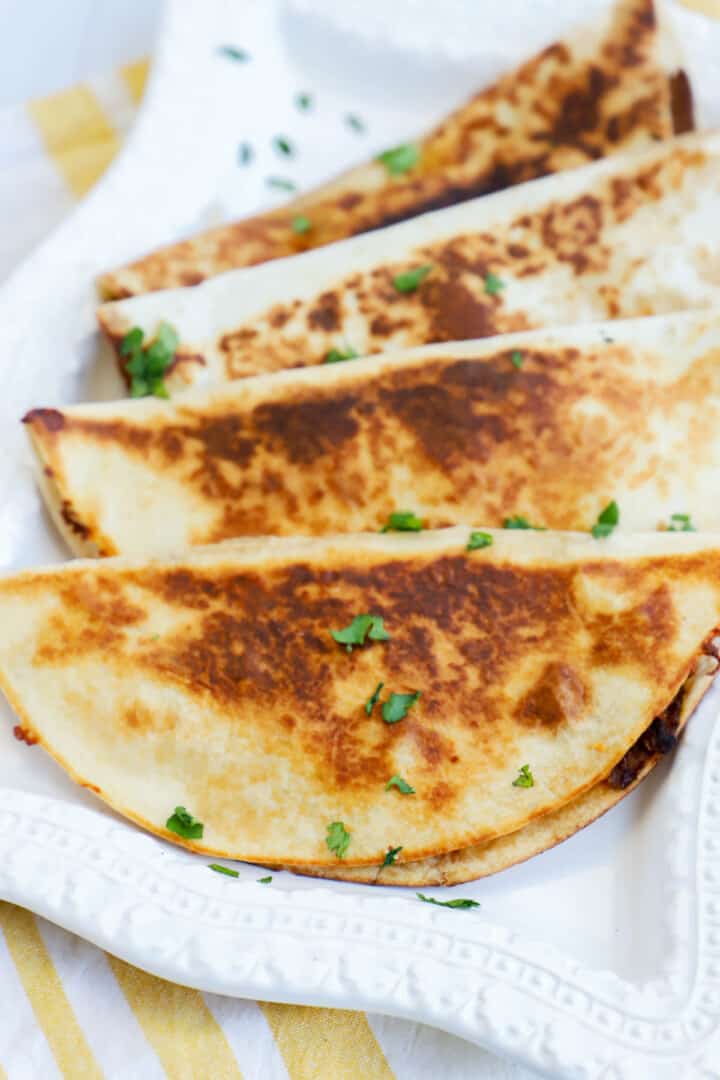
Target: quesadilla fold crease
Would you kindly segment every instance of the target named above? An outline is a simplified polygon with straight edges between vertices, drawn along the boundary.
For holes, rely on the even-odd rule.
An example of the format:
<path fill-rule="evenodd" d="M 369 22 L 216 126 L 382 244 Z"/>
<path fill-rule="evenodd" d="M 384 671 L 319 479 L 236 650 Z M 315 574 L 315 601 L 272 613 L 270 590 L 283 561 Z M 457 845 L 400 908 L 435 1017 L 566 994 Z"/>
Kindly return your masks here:
<path fill-rule="evenodd" d="M 319 365 L 340 355 L 363 355 L 435 342 L 472 339 L 546 326 L 660 314 L 716 304 L 720 273 L 713 241 L 720 190 L 720 135 L 685 135 L 645 150 L 601 161 L 288 259 L 226 273 L 193 289 L 168 290 L 101 306 L 99 324 L 117 346 L 135 326 L 152 340 L 162 322 L 173 325 L 179 337 L 179 348 L 164 384 L 172 392 L 197 382 L 215 382 L 292 367 Z M 409 289 L 402 275 L 420 268 L 425 276 Z"/>
<path fill-rule="evenodd" d="M 496 532 L 483 550 L 467 551 L 468 526 L 409 537 L 366 535 L 312 539 L 246 541 L 196 549 L 173 560 L 84 562 L 19 575 L 0 582 L 0 681 L 28 736 L 42 743 L 67 770 L 122 813 L 150 830 L 199 851 L 255 862 L 304 867 L 339 867 L 337 848 L 327 847 L 328 830 L 341 826 L 350 838 L 343 852 L 342 867 L 378 865 L 390 846 L 402 846 L 402 863 L 444 854 L 507 835 L 580 796 L 609 774 L 693 674 L 706 644 L 720 623 L 720 540 L 702 534 L 623 535 L 600 541 L 577 534 Z M 364 612 L 382 620 L 383 633 L 349 650 L 332 637 Z M 164 827 L 176 806 L 183 806 L 204 825 L 203 836 L 182 840 Z M 416 790 L 406 797 L 385 785 L 399 775 Z M 513 783 L 527 762 L 535 784 L 523 789 Z M 379 705 L 366 708 L 375 691 Z"/>
<path fill-rule="evenodd" d="M 284 372 L 186 392 L 172 403 L 151 399 L 34 410 L 26 417 L 45 497 L 62 535 L 76 554 L 143 555 L 245 535 L 321 534 L 381 529 L 395 510 L 412 509 L 429 528 L 470 520 L 497 527 L 519 513 L 535 526 L 589 531 L 611 499 L 618 503 L 622 530 L 672 527 L 678 513 L 699 529 L 720 526 L 720 309 L 602 325 L 565 328 L 418 349 L 321 368 Z"/>
<path fill-rule="evenodd" d="M 620 0 L 592 25 L 579 27 L 479 93 L 441 122 L 431 133 L 411 143 L 418 159 L 405 170 L 387 169 L 380 159 L 361 165 L 280 208 L 210 230 L 147 255 L 128 266 L 103 275 L 98 284 L 105 299 L 115 299 L 158 289 L 191 285 L 225 271 L 297 253 L 435 209 L 590 161 L 692 129 L 692 101 L 674 36 L 651 0 Z M 309 224 L 303 232 L 293 231 L 293 220 L 301 212 Z"/>

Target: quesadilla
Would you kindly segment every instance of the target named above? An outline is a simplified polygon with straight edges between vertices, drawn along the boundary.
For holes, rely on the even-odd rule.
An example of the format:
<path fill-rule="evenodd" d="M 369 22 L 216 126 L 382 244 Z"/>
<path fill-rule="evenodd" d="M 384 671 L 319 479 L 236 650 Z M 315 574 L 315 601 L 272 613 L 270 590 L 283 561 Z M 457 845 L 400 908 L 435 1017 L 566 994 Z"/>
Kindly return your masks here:
<path fill-rule="evenodd" d="M 58 527 L 74 553 L 144 555 L 245 535 L 311 535 L 379 529 L 393 522 L 396 511 L 413 511 L 416 527 L 438 527 L 470 520 L 497 527 L 518 516 L 536 527 L 589 530 L 612 500 L 618 505 L 620 529 L 720 528 L 720 309 L 655 318 L 521 334 L 472 342 L 433 346 L 322 368 L 289 371 L 188 391 L 170 403 L 149 399 L 34 410 L 25 418 L 39 461 L 41 486 Z"/>
<path fill-rule="evenodd" d="M 199 381 L 220 381 L 285 368 L 327 363 L 356 356 L 434 342 L 477 338 L 538 327 L 665 313 L 717 303 L 720 265 L 714 238 L 720 201 L 720 135 L 691 135 L 646 150 L 549 177 L 289 259 L 227 273 L 193 289 L 169 290 L 102 306 L 99 322 L 118 346 L 132 329 L 122 351 L 141 364 L 140 339 L 149 344 L 164 324 L 174 327 L 180 343 L 164 384 L 171 390 Z"/>
<path fill-rule="evenodd" d="M 638 786 L 664 757 L 674 750 L 688 720 L 713 682 L 717 671 L 720 639 L 716 639 L 706 645 L 708 651 L 699 657 L 693 674 L 686 682 L 684 689 L 633 745 L 608 777 L 577 798 L 531 822 L 521 829 L 483 844 L 418 861 L 399 864 L 394 861 L 376 867 L 332 868 L 288 868 L 308 876 L 317 876 L 360 883 L 416 887 L 459 884 L 495 874 L 545 851 L 564 841 L 607 812 Z"/>
<path fill-rule="evenodd" d="M 659 22 L 652 0 L 622 0 L 592 27 L 580 27 L 472 98 L 423 138 L 394 149 L 275 210 L 214 229 L 162 249 L 102 277 L 98 284 L 105 299 L 126 297 L 153 290 L 195 284 L 218 273 L 297 253 L 530 179 L 586 163 L 599 157 L 692 129 L 692 105 L 688 81 L 681 69 L 678 51 L 664 19 Z"/>
<path fill-rule="evenodd" d="M 316 867 L 379 865 L 390 848 L 400 847 L 397 864 L 457 851 L 510 833 L 577 798 L 610 774 L 641 734 L 693 683 L 699 661 L 720 622 L 720 539 L 700 534 L 621 535 L 602 540 L 572 534 L 495 532 L 483 549 L 468 551 L 469 527 L 407 537 L 367 535 L 323 539 L 250 541 L 198 549 L 166 562 L 93 561 L 25 573 L 0 582 L 0 679 L 26 739 L 42 743 L 71 774 L 126 816 L 160 835 L 196 850 L 254 862 Z"/>

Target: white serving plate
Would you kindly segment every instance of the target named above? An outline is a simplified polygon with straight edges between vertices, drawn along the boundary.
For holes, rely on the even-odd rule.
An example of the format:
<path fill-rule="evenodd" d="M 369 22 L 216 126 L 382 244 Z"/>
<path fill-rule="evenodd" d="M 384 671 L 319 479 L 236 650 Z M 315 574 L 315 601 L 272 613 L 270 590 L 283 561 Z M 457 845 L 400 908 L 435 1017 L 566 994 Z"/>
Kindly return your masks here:
<path fill-rule="evenodd" d="M 563 846 L 487 881 L 430 894 L 480 899 L 479 911 L 448 911 L 424 905 L 409 891 L 316 882 L 282 873 L 269 886 L 257 884 L 258 869 L 245 866 L 238 881 L 208 872 L 206 861 L 142 833 L 71 782 L 43 752 L 15 741 L 9 709 L 0 718 L 0 897 L 27 907 L 148 971 L 194 987 L 237 996 L 384 1012 L 438 1026 L 555 1077 L 656 1080 L 720 1076 L 720 731 L 713 727 L 720 700 L 720 687 L 705 700 L 677 754 L 619 807 Z M 459 37 L 443 5 L 396 0 L 384 35 L 376 33 L 383 5 L 365 0 L 371 32 L 360 33 L 352 3 L 341 14 L 329 4 L 262 0 L 171 0 L 166 9 L 151 86 L 136 130 L 118 162 L 73 216 L 15 273 L 0 295 L 0 436 L 0 566 L 3 570 L 65 558 L 42 511 L 19 418 L 28 408 L 120 392 L 108 357 L 98 352 L 92 280 L 96 272 L 198 226 L 256 208 L 268 199 L 265 175 L 288 175 L 307 185 L 418 130 L 511 62 L 565 28 L 576 13 L 571 0 L 535 5 L 509 0 L 498 9 L 466 4 L 467 33 Z M 705 121 L 712 121 L 713 94 L 720 86 L 720 27 L 686 12 L 675 12 L 688 51 Z M 285 163 L 269 147 L 274 133 L 289 134 L 301 152 Z M 218 44 L 237 44 L 252 52 L 252 63 L 238 65 L 217 56 Z M 256 162 L 245 170 L 236 164 L 237 145 L 246 139 L 256 145 Z M 348 110 L 363 115 L 369 130 L 359 137 L 341 123 Z M 306 89 L 317 94 L 313 112 L 298 113 L 292 95 Z M 412 44 L 404 48 L 403 20 L 413 19 Z"/>

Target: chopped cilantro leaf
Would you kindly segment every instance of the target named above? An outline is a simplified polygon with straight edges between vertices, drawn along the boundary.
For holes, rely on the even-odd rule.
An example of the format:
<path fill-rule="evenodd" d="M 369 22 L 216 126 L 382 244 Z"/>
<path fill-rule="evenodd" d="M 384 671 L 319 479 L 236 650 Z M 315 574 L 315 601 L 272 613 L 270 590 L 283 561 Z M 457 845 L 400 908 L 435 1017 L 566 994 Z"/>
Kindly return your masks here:
<path fill-rule="evenodd" d="M 250 54 L 244 49 L 234 46 L 228 45 L 224 45 L 218 48 L 218 53 L 223 56 L 236 62 L 246 62 L 250 60 Z"/>
<path fill-rule="evenodd" d="M 289 140 L 284 136 L 279 135 L 274 137 L 273 141 L 273 145 L 277 152 L 285 156 L 292 156 L 294 152 L 293 147 Z"/>
<path fill-rule="evenodd" d="M 513 365 L 516 369 L 520 370 L 522 368 L 524 361 L 523 353 L 519 350 L 513 350 L 510 358 Z"/>
<path fill-rule="evenodd" d="M 513 786 L 524 788 L 530 788 L 534 786 L 534 778 L 528 764 L 525 764 L 519 770 L 518 777 L 513 782 Z"/>
<path fill-rule="evenodd" d="M 489 295 L 495 295 L 505 288 L 505 283 L 495 274 L 491 270 L 485 275 L 484 284 L 485 292 Z"/>
<path fill-rule="evenodd" d="M 432 264 L 427 264 L 417 268 L 401 273 L 393 278 L 393 284 L 395 289 L 401 293 L 411 293 L 417 290 L 421 283 L 433 269 Z"/>
<path fill-rule="evenodd" d="M 422 520 L 412 511 L 400 511 L 391 513 L 386 524 L 382 527 L 381 532 L 396 531 L 403 531 L 418 532 L 423 530 L 424 526 Z"/>
<path fill-rule="evenodd" d="M 326 363 L 336 363 L 350 360 L 358 358 L 359 354 L 350 346 L 346 344 L 344 349 L 334 348 L 328 352 L 323 362 Z"/>
<path fill-rule="evenodd" d="M 389 847 L 382 864 L 382 867 L 394 865 L 398 854 L 403 850 L 402 845 L 395 848 Z"/>
<path fill-rule="evenodd" d="M 454 909 L 470 909 L 480 907 L 479 902 L 469 899 L 459 898 L 448 901 L 441 901 L 425 895 L 421 893 L 417 893 L 417 898 L 424 902 Z"/>
<path fill-rule="evenodd" d="M 120 356 L 132 355 L 137 349 L 141 347 L 144 338 L 144 334 L 141 328 L 136 326 L 129 330 L 123 338 L 120 347 Z"/>
<path fill-rule="evenodd" d="M 480 531 L 471 531 L 466 550 L 471 551 L 484 548 L 492 545 L 493 539 L 489 533 Z"/>
<path fill-rule="evenodd" d="M 405 144 L 387 150 L 379 155 L 376 160 L 384 165 L 390 175 L 401 175 L 412 169 L 420 160 L 420 148 L 413 144 Z"/>
<path fill-rule="evenodd" d="M 378 701 L 380 693 L 384 685 L 384 682 L 379 682 L 373 693 L 364 706 L 366 713 L 369 717 Z"/>
<path fill-rule="evenodd" d="M 383 720 L 390 725 L 404 719 L 409 710 L 421 696 L 421 692 L 417 691 L 412 693 L 391 693 L 388 699 L 383 703 L 381 711 Z"/>
<path fill-rule="evenodd" d="M 239 878 L 239 872 L 237 871 L 219 864 L 208 864 L 209 868 L 214 871 L 234 878 Z"/>
<path fill-rule="evenodd" d="M 165 322 L 160 322 L 155 338 L 147 347 L 143 347 L 144 333 L 140 327 L 133 327 L 123 338 L 120 345 L 120 356 L 129 357 L 124 368 L 130 377 L 130 395 L 135 398 L 152 395 L 164 398 L 169 397 L 164 382 L 164 377 L 174 358 L 179 342 L 178 335 L 172 326 Z"/>
<path fill-rule="evenodd" d="M 266 179 L 266 185 L 278 190 L 283 190 L 288 192 L 292 192 L 296 190 L 296 186 L 295 182 L 286 178 L 272 176 L 267 178 Z"/>
<path fill-rule="evenodd" d="M 242 165 L 247 165 L 252 161 L 254 154 L 252 146 L 248 142 L 244 142 L 239 145 L 237 154 L 239 163 Z"/>
<path fill-rule="evenodd" d="M 353 646 L 363 646 L 368 638 L 371 641 L 382 641 L 389 640 L 390 636 L 384 628 L 384 621 L 382 617 L 370 614 L 362 614 L 354 617 L 351 623 L 346 627 L 338 631 L 330 631 L 331 635 L 336 642 L 346 646 L 347 651 L 351 653 Z"/>
<path fill-rule="evenodd" d="M 298 109 L 302 111 L 306 111 L 312 108 L 313 104 L 313 99 L 312 95 L 306 92 L 301 92 L 296 95 L 295 99 L 295 103 Z"/>
<path fill-rule="evenodd" d="M 523 530 L 546 531 L 545 527 L 532 525 L 525 517 L 518 515 L 504 519 L 502 528 L 512 530 Z"/>
<path fill-rule="evenodd" d="M 364 121 L 358 116 L 352 113 L 348 113 L 345 117 L 345 123 L 350 129 L 357 133 L 365 133 L 366 128 Z"/>
<path fill-rule="evenodd" d="M 179 805 L 166 822 L 166 828 L 185 839 L 202 839 L 204 831 L 204 825 L 183 807 Z"/>
<path fill-rule="evenodd" d="M 258 883 L 266 884 L 272 882 L 272 875 L 268 875 L 268 876 L 258 879 L 257 880 Z"/>
<path fill-rule="evenodd" d="M 298 215 L 292 219 L 292 229 L 296 234 L 301 235 L 306 233 L 311 229 L 312 224 L 309 218 L 304 215 Z"/>
<path fill-rule="evenodd" d="M 670 522 L 668 527 L 669 531 L 696 531 L 689 514 L 675 513 L 671 515 Z"/>
<path fill-rule="evenodd" d="M 619 521 L 619 509 L 617 503 L 613 500 L 605 507 L 599 515 L 596 523 L 592 526 L 591 533 L 593 537 L 597 539 L 606 538 L 613 532 Z"/>
<path fill-rule="evenodd" d="M 385 785 L 386 792 L 395 786 L 403 795 L 411 794 L 415 794 L 415 789 L 401 777 L 395 774 Z"/>
<path fill-rule="evenodd" d="M 339 859 L 343 858 L 350 844 L 351 839 L 351 835 L 342 822 L 333 822 L 327 826 L 327 831 L 326 844 L 330 851 L 337 855 Z"/>

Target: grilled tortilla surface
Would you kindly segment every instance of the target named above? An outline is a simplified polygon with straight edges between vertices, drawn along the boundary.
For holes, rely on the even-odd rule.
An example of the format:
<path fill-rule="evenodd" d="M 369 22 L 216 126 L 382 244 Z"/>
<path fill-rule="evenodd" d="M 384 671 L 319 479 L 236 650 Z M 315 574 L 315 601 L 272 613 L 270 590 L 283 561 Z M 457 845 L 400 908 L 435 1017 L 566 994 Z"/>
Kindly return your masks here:
<path fill-rule="evenodd" d="M 692 108 L 687 80 L 679 69 L 679 55 L 666 25 L 658 21 L 652 0 L 621 0 L 603 19 L 560 40 L 471 99 L 414 146 L 418 149 L 417 162 L 404 172 L 389 171 L 379 160 L 355 168 L 282 208 L 212 230 L 157 251 L 99 279 L 100 290 L 107 300 L 165 288 L 192 285 L 224 271 L 289 255 L 554 172 L 583 164 L 602 156 L 671 136 L 692 128 Z M 310 228 L 299 234 L 293 230 L 293 221 L 300 212 L 310 220 Z"/>
<path fill-rule="evenodd" d="M 286 260 L 229 272 L 193 289 L 169 290 L 102 306 L 99 321 L 116 343 L 135 325 L 151 340 L 163 319 L 176 327 L 180 338 L 179 352 L 166 384 L 172 389 L 194 382 L 230 379 L 284 368 L 319 364 L 343 351 L 365 354 L 439 341 L 466 340 L 538 327 L 665 313 L 717 303 L 720 264 L 714 242 L 720 196 L 720 135 L 690 135 L 644 150 L 552 176 Z M 420 277 L 407 279 L 410 271 L 422 271 Z"/>
<path fill-rule="evenodd" d="M 186 807 L 204 826 L 204 836 L 182 841 L 192 849 L 251 861 L 313 867 L 381 864 L 388 847 L 402 846 L 400 863 L 442 854 L 508 834 L 581 795 L 608 774 L 686 684 L 720 621 L 720 538 L 701 534 L 622 535 L 602 541 L 575 534 L 496 532 L 490 547 L 467 552 L 468 527 L 406 537 L 367 535 L 324 539 L 251 541 L 199 549 L 167 562 L 92 561 L 25 573 L 0 583 L 0 679 L 27 739 L 40 741 L 69 772 L 125 815 L 168 839 L 180 840 L 164 826 L 176 806 Z M 388 640 L 370 640 L 349 652 L 330 635 L 364 613 L 383 618 Z M 397 775 L 416 788 L 411 797 L 385 785 Z M 534 775 L 534 787 L 512 785 L 526 762 Z M 325 842 L 332 824 L 332 835 L 348 843 L 340 855 Z M 391 694 L 419 694 L 414 703 L 392 701 Z M 364 707 L 382 681 L 375 709 Z"/>
<path fill-rule="evenodd" d="M 521 829 L 485 843 L 415 862 L 383 864 L 373 867 L 326 868 L 300 868 L 302 874 L 363 883 L 417 887 L 458 884 L 494 874 L 543 852 L 569 838 L 612 808 L 639 785 L 665 756 L 673 750 L 691 715 L 713 682 L 718 668 L 717 650 L 720 643 L 717 639 L 707 644 L 708 653 L 699 656 L 694 673 L 690 675 L 674 700 L 633 745 L 609 776 L 578 797 L 560 807 L 533 820 Z"/>
<path fill-rule="evenodd" d="M 588 531 L 611 499 L 619 504 L 621 529 L 653 529 L 681 524 L 673 515 L 688 515 L 696 528 L 720 528 L 720 309 L 435 346 L 312 369 L 289 371 L 186 392 L 171 403 L 152 399 L 34 410 L 25 417 L 40 464 L 40 482 L 52 513 L 69 546 L 78 554 L 143 555 L 245 535 L 319 534 L 380 529 L 394 510 L 412 510 L 431 528 L 472 520 L 494 527 L 519 514 L 537 526 Z"/>

